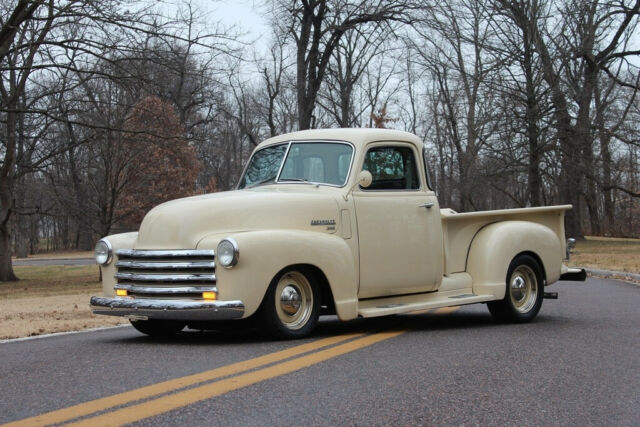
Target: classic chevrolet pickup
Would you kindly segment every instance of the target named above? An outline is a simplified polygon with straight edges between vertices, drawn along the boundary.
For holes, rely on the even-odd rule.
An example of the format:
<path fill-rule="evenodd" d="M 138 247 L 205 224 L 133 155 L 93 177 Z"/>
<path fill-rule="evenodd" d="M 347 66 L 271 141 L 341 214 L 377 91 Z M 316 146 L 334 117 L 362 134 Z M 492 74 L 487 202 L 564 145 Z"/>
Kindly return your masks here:
<path fill-rule="evenodd" d="M 559 280 L 585 280 L 585 270 L 565 267 L 571 244 L 564 240 L 564 213 L 571 205 L 464 213 L 440 208 L 424 160 L 424 144 L 414 135 L 398 131 L 374 129 L 334 129 L 301 131 L 268 139 L 255 148 L 236 190 L 169 201 L 152 209 L 144 218 L 139 231 L 103 237 L 96 246 L 96 259 L 102 270 L 104 297 L 91 297 L 93 313 L 127 317 L 136 329 L 150 335 L 170 335 L 185 328 L 214 329 L 223 321 L 250 318 L 276 338 L 304 337 L 314 329 L 320 314 L 335 314 L 343 320 L 411 312 L 440 307 L 486 302 L 492 316 L 507 322 L 528 322 L 540 311 L 543 297 L 558 297 L 544 288 Z"/>

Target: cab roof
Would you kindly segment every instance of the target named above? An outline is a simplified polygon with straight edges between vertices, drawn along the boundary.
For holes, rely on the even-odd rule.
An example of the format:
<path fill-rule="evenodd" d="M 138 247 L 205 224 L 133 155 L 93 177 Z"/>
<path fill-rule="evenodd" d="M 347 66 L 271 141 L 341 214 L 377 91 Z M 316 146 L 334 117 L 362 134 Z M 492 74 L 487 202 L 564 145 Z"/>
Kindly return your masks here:
<path fill-rule="evenodd" d="M 256 149 L 277 143 L 293 141 L 323 140 L 336 141 L 345 141 L 350 142 L 358 148 L 372 142 L 384 141 L 389 142 L 393 141 L 412 142 L 418 147 L 422 147 L 423 143 L 418 137 L 413 134 L 402 131 L 388 129 L 366 128 L 335 128 L 333 129 L 313 129 L 300 131 L 279 135 L 268 139 L 259 144 Z"/>

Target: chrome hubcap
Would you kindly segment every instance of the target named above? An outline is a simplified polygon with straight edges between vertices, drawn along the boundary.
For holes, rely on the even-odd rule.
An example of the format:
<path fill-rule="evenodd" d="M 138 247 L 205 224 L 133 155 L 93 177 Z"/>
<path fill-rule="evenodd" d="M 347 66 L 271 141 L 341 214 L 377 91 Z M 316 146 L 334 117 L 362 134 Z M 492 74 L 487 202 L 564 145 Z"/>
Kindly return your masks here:
<path fill-rule="evenodd" d="M 280 297 L 281 307 L 284 312 L 289 315 L 295 315 L 298 311 L 301 305 L 301 298 L 299 293 L 297 289 L 291 285 L 287 285 L 283 290 Z"/>
<path fill-rule="evenodd" d="M 279 280 L 276 286 L 275 299 L 275 306 L 278 317 L 284 327 L 292 330 L 296 330 L 305 326 L 309 320 L 311 316 L 313 308 L 313 292 L 310 283 L 303 273 L 296 271 L 290 271 L 282 276 Z"/>
<path fill-rule="evenodd" d="M 521 313 L 526 313 L 530 311 L 536 303 L 538 291 L 538 285 L 536 276 L 532 269 L 526 265 L 521 265 L 516 268 L 512 274 L 510 282 L 510 296 L 514 307 Z"/>

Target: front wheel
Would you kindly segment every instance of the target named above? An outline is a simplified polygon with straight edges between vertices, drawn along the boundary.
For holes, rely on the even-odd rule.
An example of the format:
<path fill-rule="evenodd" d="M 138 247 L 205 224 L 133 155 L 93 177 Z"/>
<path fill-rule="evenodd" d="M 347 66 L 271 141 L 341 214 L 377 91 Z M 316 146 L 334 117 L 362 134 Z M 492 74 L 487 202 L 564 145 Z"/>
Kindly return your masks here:
<path fill-rule="evenodd" d="M 262 320 L 262 325 L 271 336 L 282 339 L 301 338 L 307 336 L 315 327 L 318 321 L 320 304 L 320 293 L 315 275 L 306 269 L 300 268 L 291 268 L 278 275 L 271 283 L 263 301 L 260 313 Z"/>
<path fill-rule="evenodd" d="M 147 320 L 131 320 L 130 322 L 135 329 L 144 334 L 154 337 L 169 337 L 174 335 L 181 331 L 185 327 L 185 323 L 177 321 L 156 319 L 149 319 Z"/>
<path fill-rule="evenodd" d="M 506 278 L 506 290 L 504 299 L 497 301 L 492 301 L 487 304 L 490 312 L 498 320 L 515 323 L 523 323 L 528 322 L 534 319 L 541 308 L 544 291 L 544 282 L 541 268 L 537 260 L 530 256 L 522 254 L 514 258 L 509 267 Z"/>

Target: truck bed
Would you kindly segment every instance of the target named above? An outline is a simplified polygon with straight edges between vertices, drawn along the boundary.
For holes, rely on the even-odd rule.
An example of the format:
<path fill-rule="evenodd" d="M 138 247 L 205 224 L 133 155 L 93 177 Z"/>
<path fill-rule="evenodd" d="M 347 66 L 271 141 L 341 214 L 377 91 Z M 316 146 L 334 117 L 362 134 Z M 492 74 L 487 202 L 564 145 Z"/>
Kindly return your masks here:
<path fill-rule="evenodd" d="M 466 271 L 466 264 L 469 247 L 476 234 L 485 226 L 494 223 L 504 221 L 529 221 L 541 224 L 551 229 L 559 238 L 562 243 L 562 251 L 560 255 L 564 258 L 566 243 L 564 239 L 564 212 L 571 209 L 572 205 L 559 205 L 555 206 L 541 207 L 458 213 L 450 209 L 441 209 L 444 248 L 443 267 L 445 276 L 455 273 Z"/>

